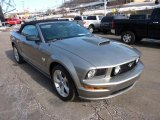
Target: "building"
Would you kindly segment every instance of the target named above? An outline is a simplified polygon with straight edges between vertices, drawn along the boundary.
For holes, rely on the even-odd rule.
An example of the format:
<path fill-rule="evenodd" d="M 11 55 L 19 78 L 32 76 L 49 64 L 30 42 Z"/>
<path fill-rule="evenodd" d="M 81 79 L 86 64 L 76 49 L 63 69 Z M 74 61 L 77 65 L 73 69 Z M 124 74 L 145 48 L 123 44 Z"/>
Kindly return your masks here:
<path fill-rule="evenodd" d="M 133 2 L 144 2 L 144 0 L 133 0 Z"/>
<path fill-rule="evenodd" d="M 97 9 L 104 9 L 104 0 L 99 0 L 99 1 L 87 3 L 78 5 L 75 7 L 70 7 L 71 10 L 77 10 L 77 11 L 82 9 L 86 10 Z M 150 3 L 155 3 L 155 0 L 108 0 L 107 5 L 107 7 L 114 6 L 122 5 L 132 3 L 136 4 L 135 5 L 140 3 L 144 3 L 144 4 L 148 3 L 152 2 Z"/>
<path fill-rule="evenodd" d="M 76 10 L 85 9 L 89 10 L 90 9 L 97 9 L 104 6 L 104 1 L 103 0 L 99 0 L 99 1 L 87 3 L 85 4 L 81 4 L 75 7 L 71 8 L 71 10 Z"/>
<path fill-rule="evenodd" d="M 135 3 L 148 2 L 152 2 L 154 0 L 107 0 L 109 1 L 107 5 L 108 6 L 122 5 L 125 4 L 134 2 Z"/>
<path fill-rule="evenodd" d="M 99 1 L 87 3 L 81 4 L 74 7 L 69 7 L 67 12 L 66 13 L 66 14 L 71 16 L 78 15 L 96 15 L 96 14 L 100 15 L 104 15 L 105 11 L 107 15 L 108 14 L 134 14 L 134 13 L 136 14 L 138 10 L 138 14 L 140 12 L 147 11 L 145 12 L 150 11 L 155 8 L 159 6 L 160 6 L 160 4 L 158 5 L 155 4 L 155 0 L 108 0 L 107 4 L 106 5 L 106 12 L 104 9 L 104 0 L 99 0 Z M 59 14 L 61 14 L 61 12 L 58 13 Z M 55 12 L 56 14 L 57 14 L 57 12 Z"/>

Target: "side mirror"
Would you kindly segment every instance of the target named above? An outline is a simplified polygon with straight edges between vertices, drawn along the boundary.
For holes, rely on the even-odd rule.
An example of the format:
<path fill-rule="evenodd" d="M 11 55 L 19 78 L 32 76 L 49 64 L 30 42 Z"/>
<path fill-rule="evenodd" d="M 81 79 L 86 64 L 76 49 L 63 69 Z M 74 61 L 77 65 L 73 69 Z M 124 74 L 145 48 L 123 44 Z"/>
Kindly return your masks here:
<path fill-rule="evenodd" d="M 26 36 L 26 38 L 28 41 L 32 41 L 39 42 L 40 40 L 40 38 L 36 36 L 32 35 L 34 36 Z"/>

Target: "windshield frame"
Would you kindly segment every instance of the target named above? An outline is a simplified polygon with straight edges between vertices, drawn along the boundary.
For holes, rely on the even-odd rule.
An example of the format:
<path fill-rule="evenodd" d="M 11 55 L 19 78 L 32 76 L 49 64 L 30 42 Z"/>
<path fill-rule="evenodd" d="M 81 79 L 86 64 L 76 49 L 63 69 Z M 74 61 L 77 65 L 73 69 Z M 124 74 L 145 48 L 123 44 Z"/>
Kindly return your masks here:
<path fill-rule="evenodd" d="M 84 34 L 76 36 L 74 35 L 75 36 L 70 36 L 58 38 L 53 39 L 49 40 L 46 39 L 43 32 L 41 28 L 42 25 L 46 25 L 60 23 L 71 23 L 76 24 L 76 23 L 69 21 L 57 21 L 55 22 L 48 22 L 38 23 L 39 29 L 43 38 L 46 43 L 51 42 L 62 40 L 70 38 L 79 37 L 88 36 L 92 36 L 93 34 L 88 31 L 85 27 L 79 25 L 79 26 L 87 31 L 86 34 Z M 87 33 L 88 33 L 88 34 L 87 35 Z"/>

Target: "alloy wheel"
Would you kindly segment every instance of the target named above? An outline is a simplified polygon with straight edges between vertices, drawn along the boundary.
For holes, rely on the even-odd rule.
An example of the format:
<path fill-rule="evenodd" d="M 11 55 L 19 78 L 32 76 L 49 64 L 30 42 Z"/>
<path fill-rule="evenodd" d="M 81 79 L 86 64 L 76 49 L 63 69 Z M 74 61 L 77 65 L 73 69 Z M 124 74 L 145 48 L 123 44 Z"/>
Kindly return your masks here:
<path fill-rule="evenodd" d="M 129 34 L 125 34 L 123 37 L 123 41 L 126 43 L 127 43 L 131 42 L 132 38 L 133 37 Z"/>
<path fill-rule="evenodd" d="M 56 89 L 60 96 L 61 95 L 63 97 L 67 97 L 69 94 L 69 83 L 67 78 L 65 74 L 60 70 L 55 70 L 54 75 L 53 73 L 54 83 Z"/>
<path fill-rule="evenodd" d="M 17 48 L 13 47 L 15 48 L 13 48 L 14 56 L 17 62 L 19 62 L 19 54 Z"/>

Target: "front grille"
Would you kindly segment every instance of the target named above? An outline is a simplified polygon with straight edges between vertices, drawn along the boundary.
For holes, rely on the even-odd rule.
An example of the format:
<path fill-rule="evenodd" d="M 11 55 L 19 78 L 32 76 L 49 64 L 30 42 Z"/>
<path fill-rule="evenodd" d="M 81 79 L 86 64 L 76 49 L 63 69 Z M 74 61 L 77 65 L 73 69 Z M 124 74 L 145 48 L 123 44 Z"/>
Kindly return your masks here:
<path fill-rule="evenodd" d="M 137 63 L 136 64 L 136 60 L 122 65 L 120 65 L 120 67 L 121 69 L 119 73 L 115 75 L 114 73 L 115 69 L 114 67 L 111 73 L 111 77 L 124 73 L 128 71 L 129 71 L 135 67 Z"/>

